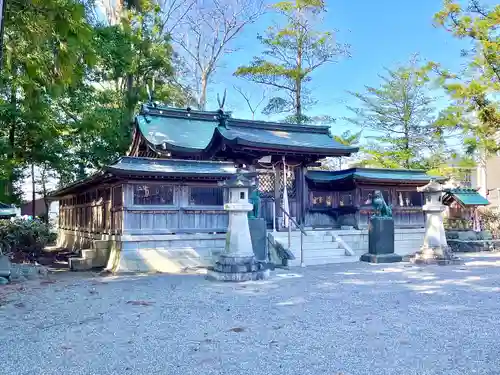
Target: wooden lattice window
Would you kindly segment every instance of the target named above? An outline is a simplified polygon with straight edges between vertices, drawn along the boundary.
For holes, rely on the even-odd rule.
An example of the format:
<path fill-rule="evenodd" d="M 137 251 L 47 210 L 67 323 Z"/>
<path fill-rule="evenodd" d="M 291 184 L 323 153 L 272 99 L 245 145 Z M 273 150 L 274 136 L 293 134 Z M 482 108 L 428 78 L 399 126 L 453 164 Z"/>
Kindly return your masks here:
<path fill-rule="evenodd" d="M 219 187 L 189 187 L 189 205 L 223 205 L 224 199 L 223 193 L 223 189 Z"/>
<path fill-rule="evenodd" d="M 174 193 L 174 189 L 172 185 L 149 184 L 138 184 L 134 185 L 134 205 L 173 205 Z"/>
<path fill-rule="evenodd" d="M 259 194 L 261 198 L 270 198 L 274 197 L 274 191 L 275 177 L 274 173 L 262 173 L 258 175 L 258 188 Z"/>
<path fill-rule="evenodd" d="M 275 172 L 265 172 L 263 173 L 259 173 L 258 178 L 258 190 L 261 198 L 274 198 L 275 180 Z M 296 198 L 296 191 L 295 174 L 293 170 L 287 170 L 286 182 L 287 192 L 289 198 Z M 283 196 L 283 192 L 284 188 L 283 179 L 282 175 L 280 175 L 279 182 L 279 190 L 280 198 L 284 197 Z"/>

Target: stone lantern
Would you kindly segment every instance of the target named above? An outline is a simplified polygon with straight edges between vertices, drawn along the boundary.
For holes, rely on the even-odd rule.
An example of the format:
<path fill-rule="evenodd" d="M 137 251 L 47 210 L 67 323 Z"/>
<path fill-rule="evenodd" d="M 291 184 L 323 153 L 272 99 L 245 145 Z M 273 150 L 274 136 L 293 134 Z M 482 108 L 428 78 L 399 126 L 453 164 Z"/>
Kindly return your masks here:
<path fill-rule="evenodd" d="M 439 183 L 432 179 L 427 185 L 417 188 L 417 191 L 424 193 L 424 203 L 423 210 L 426 216 L 426 223 L 424 243 L 419 252 L 417 252 L 412 260 L 414 263 L 435 264 L 442 264 L 459 263 L 460 259 L 452 254 L 447 242 L 443 222 L 443 213 L 446 208 L 441 201 L 443 186 Z"/>
<path fill-rule="evenodd" d="M 224 205 L 224 209 L 228 211 L 229 219 L 229 223 L 226 238 L 225 252 L 220 255 L 213 269 L 208 271 L 207 277 L 211 279 L 223 281 L 243 281 L 263 279 L 270 275 L 269 269 L 265 269 L 264 264 L 256 261 L 253 250 L 248 221 L 248 212 L 253 211 L 253 205 L 249 203 L 249 189 L 257 184 L 254 179 L 250 179 L 239 173 L 228 180 L 219 183 L 218 185 L 228 189 L 229 202 Z"/>

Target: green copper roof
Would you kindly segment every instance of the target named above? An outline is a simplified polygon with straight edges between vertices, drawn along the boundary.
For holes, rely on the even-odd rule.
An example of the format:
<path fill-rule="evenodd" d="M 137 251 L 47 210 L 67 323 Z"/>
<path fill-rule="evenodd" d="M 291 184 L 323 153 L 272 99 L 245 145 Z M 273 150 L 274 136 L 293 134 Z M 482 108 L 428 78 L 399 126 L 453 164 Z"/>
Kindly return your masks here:
<path fill-rule="evenodd" d="M 151 116 L 138 116 L 137 121 L 139 129 L 148 142 L 155 146 L 161 145 L 165 143 L 170 145 L 175 148 L 190 149 L 197 151 L 205 149 L 209 144 L 213 136 L 217 123 L 216 121 L 209 121 L 197 119 L 183 118 L 170 118 Z"/>
<path fill-rule="evenodd" d="M 364 168 L 352 168 L 346 170 L 334 171 L 309 170 L 307 173 L 307 178 L 313 182 L 324 183 L 352 179 L 357 180 L 390 181 L 397 181 L 403 183 L 407 182 L 412 183 L 422 182 L 423 183 L 429 182 L 432 177 L 426 174 L 425 171 L 419 170 L 386 169 Z M 441 177 L 433 177 L 440 181 L 445 179 Z"/>
<path fill-rule="evenodd" d="M 236 142 L 237 144 L 253 146 L 266 146 L 281 149 L 299 148 L 314 151 L 324 152 L 341 150 L 345 150 L 351 153 L 353 148 L 344 146 L 334 141 L 328 134 L 322 133 L 315 133 L 301 132 L 285 129 L 274 130 L 262 129 L 257 129 L 253 127 L 237 126 L 231 126 L 231 120 L 228 120 L 229 126 L 228 128 L 219 127 L 218 130 L 226 140 Z"/>
<path fill-rule="evenodd" d="M 456 200 L 461 204 L 465 206 L 477 206 L 488 205 L 491 203 L 474 189 L 451 189 L 446 192 L 442 202 L 447 203 L 452 197 Z"/>
<path fill-rule="evenodd" d="M 182 160 L 172 159 L 157 159 L 137 157 L 123 157 L 115 163 L 105 167 L 101 170 L 93 175 L 74 182 L 49 194 L 50 197 L 55 198 L 71 194 L 97 184 L 108 179 L 116 179 L 116 176 L 126 179 L 130 177 L 150 177 L 155 178 L 160 177 L 167 178 L 172 178 L 187 177 L 193 179 L 217 179 L 228 178 L 237 172 L 234 164 L 229 162 L 207 161 Z"/>
<path fill-rule="evenodd" d="M 325 156 L 346 156 L 358 151 L 358 147 L 341 145 L 331 137 L 329 126 L 321 126 L 275 123 L 259 121 L 236 119 L 221 111 L 216 112 L 196 111 L 144 105 L 140 114 L 136 119 L 138 129 L 148 143 L 155 147 L 162 147 L 167 150 L 171 150 L 189 153 L 207 151 L 221 139 L 226 144 L 285 151 L 318 154 Z"/>
<path fill-rule="evenodd" d="M 231 175 L 237 172 L 233 163 L 212 161 L 198 161 L 170 159 L 156 159 L 132 157 L 123 157 L 116 163 L 107 167 L 106 170 L 112 173 L 142 174 L 172 176 L 184 176 L 188 175 L 197 176 L 220 176 Z"/>

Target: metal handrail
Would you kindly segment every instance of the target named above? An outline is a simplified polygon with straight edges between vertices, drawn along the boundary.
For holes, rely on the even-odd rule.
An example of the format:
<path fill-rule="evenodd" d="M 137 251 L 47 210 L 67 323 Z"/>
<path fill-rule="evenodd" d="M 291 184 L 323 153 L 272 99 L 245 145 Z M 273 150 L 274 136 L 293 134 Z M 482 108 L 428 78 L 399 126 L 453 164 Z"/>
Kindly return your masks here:
<path fill-rule="evenodd" d="M 300 249 L 301 263 L 301 267 L 305 267 L 304 259 L 303 244 L 303 236 L 307 234 L 301 225 L 300 225 L 291 217 L 290 213 L 286 211 L 283 207 L 279 206 L 278 207 L 288 218 L 300 231 L 301 233 L 300 240 Z M 288 249 L 290 249 L 291 245 L 291 226 L 289 223 L 288 228 Z M 276 215 L 273 215 L 273 224 L 276 219 Z"/>
<path fill-rule="evenodd" d="M 304 235 L 308 235 L 307 234 L 301 225 L 296 222 L 291 216 L 283 207 L 279 206 L 278 206 L 279 208 L 289 219 Z"/>

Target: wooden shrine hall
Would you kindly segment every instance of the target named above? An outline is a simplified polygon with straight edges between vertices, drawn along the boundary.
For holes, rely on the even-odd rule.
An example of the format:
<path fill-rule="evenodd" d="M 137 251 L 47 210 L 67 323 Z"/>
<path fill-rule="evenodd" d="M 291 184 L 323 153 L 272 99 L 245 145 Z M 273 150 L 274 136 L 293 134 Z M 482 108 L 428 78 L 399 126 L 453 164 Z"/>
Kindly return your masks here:
<path fill-rule="evenodd" d="M 132 141 L 126 156 L 91 176 L 55 191 L 51 197 L 60 201 L 59 230 L 59 246 L 81 249 L 81 256 L 73 259 L 72 268 L 106 267 L 113 271 L 171 271 L 174 266 L 180 269 L 208 263 L 224 249 L 227 214 L 224 210 L 225 193 L 217 183 L 239 171 L 253 172 L 257 177 L 257 187 L 260 198 L 260 216 L 266 220 L 268 228 L 279 232 L 283 226 L 284 210 L 300 227 L 341 229 L 346 226 L 361 230 L 365 226 L 367 207 L 363 207 L 362 201 L 368 199 L 367 190 L 383 185 L 389 201 L 395 202 L 399 199 L 417 213 L 413 219 L 400 219 L 407 226 L 423 227 L 421 208 L 422 198 L 415 190 L 416 184 L 424 184 L 429 180 L 423 171 L 364 171 L 360 169 L 335 172 L 308 170 L 319 165 L 318 161 L 326 157 L 349 156 L 358 151 L 357 147 L 342 145 L 333 139 L 329 126 L 301 125 L 237 119 L 220 110 L 214 112 L 172 108 L 146 103 L 135 119 Z"/>

